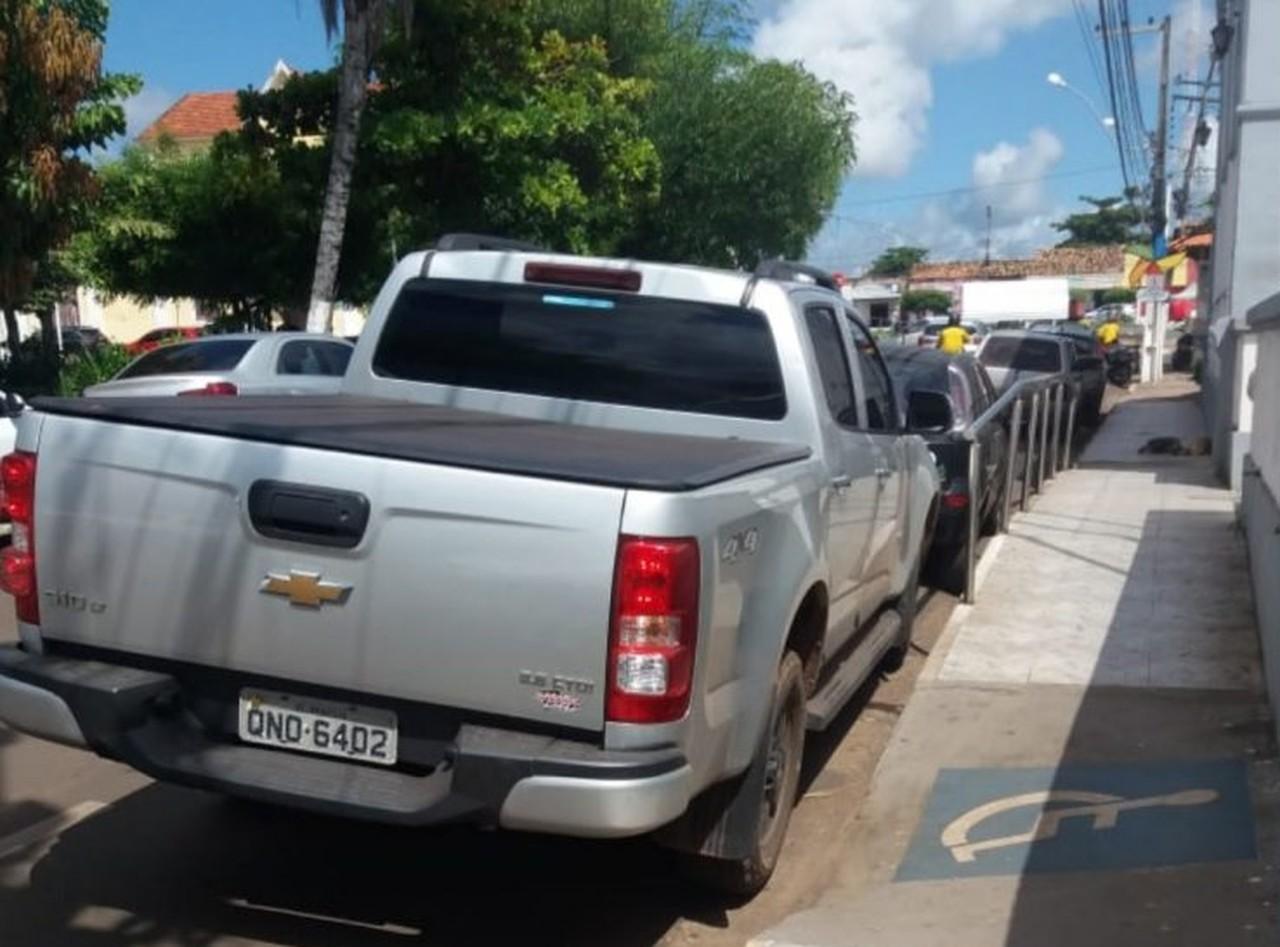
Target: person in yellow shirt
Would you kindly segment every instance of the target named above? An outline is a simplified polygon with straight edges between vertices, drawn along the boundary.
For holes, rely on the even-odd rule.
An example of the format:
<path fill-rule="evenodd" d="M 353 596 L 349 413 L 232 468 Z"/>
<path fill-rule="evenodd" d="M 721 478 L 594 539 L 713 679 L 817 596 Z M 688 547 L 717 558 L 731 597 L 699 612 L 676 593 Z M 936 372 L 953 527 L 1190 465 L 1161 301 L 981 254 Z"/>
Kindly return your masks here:
<path fill-rule="evenodd" d="M 959 317 L 953 314 L 950 318 L 948 325 L 939 332 L 938 341 L 938 349 L 949 355 L 961 354 L 971 338 L 969 332 L 960 325 Z"/>
<path fill-rule="evenodd" d="M 1110 314 L 1106 318 L 1104 322 L 1100 325 L 1095 334 L 1098 340 L 1104 347 L 1109 348 L 1118 342 L 1120 335 L 1120 326 L 1114 314 Z"/>

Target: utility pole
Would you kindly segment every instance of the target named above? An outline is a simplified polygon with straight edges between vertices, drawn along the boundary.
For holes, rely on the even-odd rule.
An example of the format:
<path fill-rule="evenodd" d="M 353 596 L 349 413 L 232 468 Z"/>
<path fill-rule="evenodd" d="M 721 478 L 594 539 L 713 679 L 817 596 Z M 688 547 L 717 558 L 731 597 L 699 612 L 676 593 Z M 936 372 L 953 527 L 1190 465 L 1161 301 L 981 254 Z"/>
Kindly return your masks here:
<path fill-rule="evenodd" d="M 1165 255 L 1167 244 L 1166 228 L 1167 224 L 1166 202 L 1167 188 L 1166 165 L 1169 113 L 1168 103 L 1171 31 L 1171 17 L 1166 15 L 1160 23 L 1161 41 L 1160 80 L 1158 100 L 1158 109 L 1152 177 L 1153 184 L 1152 205 L 1152 242 L 1153 258 L 1158 259 Z"/>
<path fill-rule="evenodd" d="M 1152 191 L 1151 215 L 1153 256 L 1157 259 L 1165 255 L 1167 247 L 1165 230 L 1167 223 L 1166 203 L 1167 185 L 1165 166 L 1167 152 L 1170 43 L 1171 39 L 1171 17 L 1166 15 L 1158 25 L 1149 20 L 1147 26 L 1131 26 L 1126 20 L 1117 28 L 1105 29 L 1099 24 L 1094 30 L 1105 37 L 1108 33 L 1124 32 L 1131 36 L 1159 32 L 1161 36 L 1161 64 L 1158 103 L 1159 112 L 1155 133 L 1153 164 L 1151 171 Z"/>
<path fill-rule="evenodd" d="M 986 204 L 986 233 L 985 244 L 984 265 L 989 265 L 990 261 L 991 232 L 992 214 L 992 208 L 990 204 Z"/>

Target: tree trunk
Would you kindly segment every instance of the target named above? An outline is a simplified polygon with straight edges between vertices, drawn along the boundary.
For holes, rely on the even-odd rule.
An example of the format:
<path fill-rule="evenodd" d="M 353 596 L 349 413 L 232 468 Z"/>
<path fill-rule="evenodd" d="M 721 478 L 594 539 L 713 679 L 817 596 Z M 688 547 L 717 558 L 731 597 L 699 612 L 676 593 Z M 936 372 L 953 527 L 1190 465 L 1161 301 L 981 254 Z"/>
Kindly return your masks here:
<path fill-rule="evenodd" d="M 338 100 L 334 124 L 331 132 L 332 150 L 307 321 L 307 331 L 326 332 L 330 330 L 342 244 L 355 162 L 360 120 L 366 101 L 371 55 L 377 31 L 383 27 L 382 13 L 386 0 L 344 0 L 344 36 Z"/>
<path fill-rule="evenodd" d="M 5 342 L 10 360 L 16 361 L 18 357 L 18 351 L 20 331 L 18 323 L 17 314 L 11 307 L 6 305 L 3 309 L 3 316 L 6 333 Z"/>

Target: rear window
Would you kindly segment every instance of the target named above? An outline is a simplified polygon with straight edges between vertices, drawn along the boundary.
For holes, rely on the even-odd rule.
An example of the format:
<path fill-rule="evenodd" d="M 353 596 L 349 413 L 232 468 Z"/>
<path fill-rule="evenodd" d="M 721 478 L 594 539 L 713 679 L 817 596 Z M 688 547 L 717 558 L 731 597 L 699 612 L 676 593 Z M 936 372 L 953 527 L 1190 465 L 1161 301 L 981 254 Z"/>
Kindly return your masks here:
<path fill-rule="evenodd" d="M 771 332 L 762 314 L 739 308 L 665 299 L 460 281 L 414 280 L 407 283 L 388 316 L 373 359 L 373 372 L 384 377 L 454 386 L 659 409 L 769 420 L 783 418 L 786 408 L 781 372 Z"/>
<path fill-rule="evenodd" d="M 921 390 L 945 393 L 948 389 L 948 368 L 951 362 L 950 358 L 933 350 L 892 346 L 885 346 L 881 351 L 890 374 L 906 393 Z"/>
<path fill-rule="evenodd" d="M 340 376 L 345 373 L 353 351 L 350 346 L 316 340 L 295 340 L 283 345 L 277 360 L 277 373 L 287 375 L 326 376 Z"/>
<path fill-rule="evenodd" d="M 1061 350 L 1057 339 L 1039 339 L 1032 337 L 998 337 L 990 337 L 980 352 L 980 361 L 987 366 L 997 368 L 1010 368 L 1021 371 L 1055 373 L 1062 370 L 1060 359 Z"/>
<path fill-rule="evenodd" d="M 123 370 L 117 377 L 123 379 L 169 374 L 180 374 L 230 371 L 236 368 L 250 348 L 256 343 L 252 340 L 211 340 L 176 344 L 157 349 L 143 356 Z"/>

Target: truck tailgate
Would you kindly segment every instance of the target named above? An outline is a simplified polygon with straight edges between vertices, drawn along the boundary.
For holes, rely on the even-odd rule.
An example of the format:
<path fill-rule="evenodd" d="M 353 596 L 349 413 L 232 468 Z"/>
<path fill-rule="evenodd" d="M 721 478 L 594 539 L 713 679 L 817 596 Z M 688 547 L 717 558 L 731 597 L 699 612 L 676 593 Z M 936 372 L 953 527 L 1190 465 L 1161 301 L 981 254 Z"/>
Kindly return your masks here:
<path fill-rule="evenodd" d="M 40 433 L 36 533 L 42 632 L 47 638 L 389 696 L 594 730 L 602 727 L 608 620 L 624 488 L 318 448 L 50 413 Z M 260 480 L 357 493 L 369 499 L 369 520 L 357 546 L 343 548 L 265 536 L 250 519 L 249 491 Z M 345 600 L 305 604 L 263 590 L 270 577 L 300 576 L 303 600 L 309 574 L 345 592 Z M 575 679 L 581 709 L 544 709 L 524 672 Z"/>

